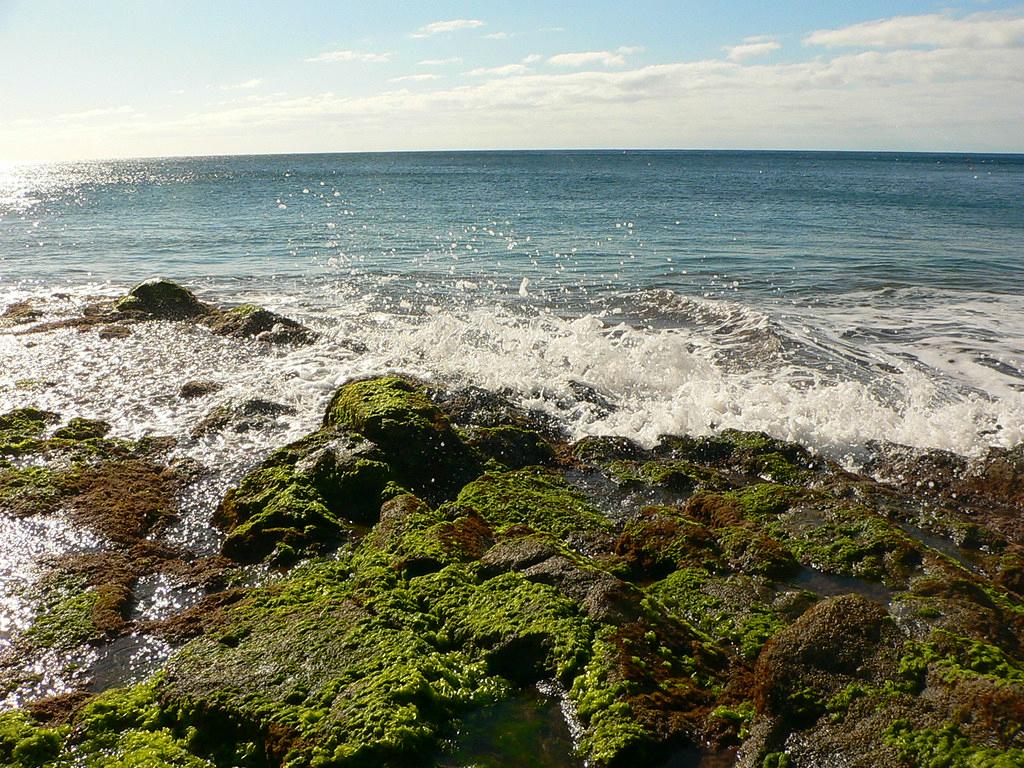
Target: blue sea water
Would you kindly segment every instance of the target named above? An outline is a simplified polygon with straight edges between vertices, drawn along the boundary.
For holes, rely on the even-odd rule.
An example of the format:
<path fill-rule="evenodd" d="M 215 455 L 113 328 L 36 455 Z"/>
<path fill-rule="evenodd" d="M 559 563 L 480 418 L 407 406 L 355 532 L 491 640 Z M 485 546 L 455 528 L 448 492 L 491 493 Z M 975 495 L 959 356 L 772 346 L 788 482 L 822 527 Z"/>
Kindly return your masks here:
<path fill-rule="evenodd" d="M 27 298 L 55 316 L 72 313 L 93 295 L 113 296 L 148 276 L 170 276 L 220 304 L 256 300 L 324 331 L 324 341 L 309 350 L 268 355 L 239 347 L 224 351 L 197 332 L 148 330 L 116 345 L 87 334 L 59 332 L 0 340 L 0 406 L 38 403 L 106 418 L 126 432 L 185 432 L 198 414 L 169 395 L 184 374 L 230 382 L 229 395 L 258 394 L 289 402 L 300 414 L 285 432 L 312 421 L 329 389 L 348 376 L 397 368 L 429 378 L 510 389 L 526 403 L 552 411 L 578 433 L 622 433 L 650 443 L 662 432 L 704 432 L 726 426 L 764 430 L 833 453 L 855 455 L 869 439 L 884 439 L 969 453 L 1024 440 L 1024 156 L 868 153 L 603 151 L 350 154 L 152 159 L 10 167 L 0 170 L 0 307 Z M 575 397 L 581 383 L 601 394 L 602 407 Z M 28 380 L 58 382 L 41 392 L 17 384 Z"/>

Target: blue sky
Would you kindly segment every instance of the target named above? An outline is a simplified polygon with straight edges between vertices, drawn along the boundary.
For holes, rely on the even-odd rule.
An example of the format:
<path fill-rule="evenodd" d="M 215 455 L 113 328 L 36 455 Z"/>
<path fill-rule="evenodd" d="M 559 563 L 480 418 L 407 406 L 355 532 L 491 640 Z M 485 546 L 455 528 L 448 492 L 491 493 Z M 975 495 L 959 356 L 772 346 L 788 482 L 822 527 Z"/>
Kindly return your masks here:
<path fill-rule="evenodd" d="M 405 3 L 375 2 L 103 1 L 0 0 L 0 161 L 224 153 L 498 148 L 610 147 L 766 148 L 1024 151 L 1024 4 L 994 2 L 632 2 Z"/>

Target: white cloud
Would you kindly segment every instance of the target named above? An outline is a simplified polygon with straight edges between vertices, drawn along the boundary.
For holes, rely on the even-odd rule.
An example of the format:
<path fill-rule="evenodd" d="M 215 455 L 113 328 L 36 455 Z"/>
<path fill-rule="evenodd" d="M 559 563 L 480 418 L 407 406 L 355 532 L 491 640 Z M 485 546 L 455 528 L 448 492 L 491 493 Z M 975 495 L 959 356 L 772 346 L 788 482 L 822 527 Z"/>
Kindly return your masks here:
<path fill-rule="evenodd" d="M 388 62 L 391 59 L 392 53 L 377 53 L 361 52 L 349 50 L 341 50 L 321 53 L 304 61 L 311 63 L 330 63 L 345 62 L 378 63 Z"/>
<path fill-rule="evenodd" d="M 441 79 L 440 75 L 429 73 L 425 73 L 421 74 L 414 74 L 390 78 L 389 82 L 397 83 L 404 82 L 423 82 Z"/>
<path fill-rule="evenodd" d="M 607 67 L 620 67 L 625 66 L 627 62 L 625 57 L 642 51 L 642 47 L 628 47 L 624 46 L 612 51 L 595 51 L 566 53 L 554 55 L 548 58 L 548 63 L 556 66 L 570 68 L 579 68 L 592 65 L 601 65 Z"/>
<path fill-rule="evenodd" d="M 530 71 L 524 64 L 510 64 L 506 65 L 488 68 L 476 68 L 466 73 L 472 76 L 488 76 L 505 77 L 525 74 Z"/>
<path fill-rule="evenodd" d="M 765 39 L 763 35 L 755 37 L 747 38 L 741 44 L 733 46 L 728 46 L 724 48 L 727 54 L 728 59 L 739 62 L 758 57 L 768 54 L 780 49 L 781 45 L 776 41 L 769 39 Z"/>
<path fill-rule="evenodd" d="M 418 66 L 442 66 L 452 64 L 461 64 L 464 60 L 460 57 L 448 57 L 450 58 L 432 59 L 428 59 L 422 60 L 417 63 Z"/>
<path fill-rule="evenodd" d="M 254 78 L 243 82 L 220 86 L 220 90 L 246 90 L 256 88 L 262 84 L 263 80 L 259 78 Z"/>
<path fill-rule="evenodd" d="M 448 33 L 468 29 L 478 28 L 484 26 L 486 22 L 476 19 L 454 19 L 450 20 L 438 21 L 427 24 L 409 35 L 413 38 L 423 38 L 439 34 Z"/>
<path fill-rule="evenodd" d="M 72 122 L 117 116 L 132 115 L 136 113 L 135 108 L 129 105 L 123 105 L 118 107 L 98 108 L 77 112 L 61 113 L 56 116 L 57 120 L 65 122 Z"/>
<path fill-rule="evenodd" d="M 988 48 L 1006 48 L 1024 46 L 1024 18 L 990 13 L 977 13 L 961 18 L 955 18 L 948 14 L 927 14 L 915 16 L 901 16 L 865 22 L 836 29 L 815 31 L 804 38 L 804 44 L 829 47 L 902 48 L 920 46 L 981 49 Z"/>
<path fill-rule="evenodd" d="M 522 59 L 522 64 L 531 64 L 536 63 L 542 61 L 544 57 L 540 54 L 529 54 Z"/>
<path fill-rule="evenodd" d="M 502 31 L 500 32 L 490 33 L 483 36 L 486 39 L 500 40 L 509 39 L 515 36 L 511 33 Z"/>

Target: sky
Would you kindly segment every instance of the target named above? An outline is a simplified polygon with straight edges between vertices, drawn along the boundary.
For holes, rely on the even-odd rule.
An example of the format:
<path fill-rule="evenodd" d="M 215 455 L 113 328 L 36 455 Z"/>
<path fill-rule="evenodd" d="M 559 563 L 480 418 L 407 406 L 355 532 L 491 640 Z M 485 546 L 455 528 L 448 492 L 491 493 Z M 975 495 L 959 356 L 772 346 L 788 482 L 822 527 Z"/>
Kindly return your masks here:
<path fill-rule="evenodd" d="M 1024 5 L 1019 2 L 816 1 L 654 2 L 391 2 L 187 0 L 0 0 L 0 162 L 214 154 L 482 149 L 611 148 L 699 148 L 1024 152 Z"/>

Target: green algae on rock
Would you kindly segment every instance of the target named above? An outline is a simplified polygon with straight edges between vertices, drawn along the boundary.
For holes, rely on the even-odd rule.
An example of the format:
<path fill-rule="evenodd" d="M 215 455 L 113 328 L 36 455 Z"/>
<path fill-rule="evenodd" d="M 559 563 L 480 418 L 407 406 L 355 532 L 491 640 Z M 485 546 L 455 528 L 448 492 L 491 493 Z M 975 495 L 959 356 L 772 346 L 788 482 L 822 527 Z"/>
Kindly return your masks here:
<path fill-rule="evenodd" d="M 481 466 L 478 457 L 463 441 L 451 425 L 449 418 L 428 396 L 422 386 L 406 378 L 394 376 L 353 382 L 343 386 L 336 392 L 328 406 L 324 421 L 325 426 L 346 429 L 363 436 L 380 447 L 394 471 L 396 481 L 432 503 L 436 503 L 454 496 L 461 487 L 479 474 Z"/>
<path fill-rule="evenodd" d="M 366 766 L 446 765 L 445 747 L 481 707 L 509 702 L 541 680 L 557 680 L 578 729 L 577 758 L 598 768 L 656 763 L 698 744 L 742 749 L 743 766 L 816 766 L 836 755 L 852 764 L 1013 765 L 1024 747 L 1024 606 L 1013 586 L 1019 553 L 1000 535 L 973 536 L 987 547 L 959 560 L 900 527 L 916 510 L 898 491 L 823 463 L 798 446 L 757 433 L 725 432 L 705 438 L 666 437 L 653 450 L 616 438 L 590 438 L 573 445 L 531 423 L 472 418 L 472 402 L 503 412 L 493 398 L 441 396 L 408 377 L 389 376 L 344 384 L 332 398 L 321 429 L 272 453 L 226 495 L 216 517 L 228 532 L 225 550 L 238 560 L 269 560 L 282 570 L 270 584 L 213 595 L 189 621 L 188 642 L 150 680 L 76 704 L 64 726 L 37 722 L 22 711 L 0 717 L 0 763 L 60 768 L 75 765 L 171 765 L 195 768 L 362 768 Z M 88 640 L 116 629 L 124 594 L 102 588 L 91 565 L 67 562 L 51 585 L 52 621 L 41 616 L 31 634 L 59 645 L 61 632 Z M 0 468 L 0 506 L 11 513 L 11 497 L 32 499 L 38 510 L 83 496 L 73 451 L 70 480 L 59 466 Z M 808 565 L 834 578 L 859 577 L 889 584 L 876 603 L 851 594 L 824 598 L 799 588 Z M 57 439 L 30 418 L 13 440 L 111 443 L 84 422 Z M 131 536 L 158 526 L 161 518 L 143 517 L 146 523 L 127 538 L 122 556 L 160 559 Z M 131 495 L 147 500 L 147 488 L 128 486 Z"/>

